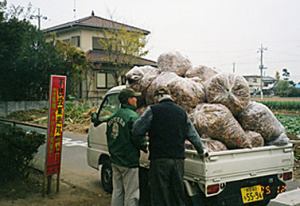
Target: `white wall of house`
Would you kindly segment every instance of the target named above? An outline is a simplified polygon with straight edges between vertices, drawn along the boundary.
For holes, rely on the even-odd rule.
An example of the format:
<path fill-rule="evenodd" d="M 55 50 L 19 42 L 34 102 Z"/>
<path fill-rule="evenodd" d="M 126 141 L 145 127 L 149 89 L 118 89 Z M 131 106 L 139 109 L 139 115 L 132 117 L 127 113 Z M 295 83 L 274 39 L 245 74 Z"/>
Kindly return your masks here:
<path fill-rule="evenodd" d="M 93 50 L 93 37 L 104 37 L 102 32 L 99 32 L 99 30 L 85 29 L 86 30 L 82 30 L 82 39 L 81 37 L 82 44 L 81 49 L 86 52 L 90 50 Z"/>
<path fill-rule="evenodd" d="M 257 91 L 260 91 L 261 80 L 260 76 L 244 76 L 247 82 L 248 82 L 250 93 L 253 93 Z"/>

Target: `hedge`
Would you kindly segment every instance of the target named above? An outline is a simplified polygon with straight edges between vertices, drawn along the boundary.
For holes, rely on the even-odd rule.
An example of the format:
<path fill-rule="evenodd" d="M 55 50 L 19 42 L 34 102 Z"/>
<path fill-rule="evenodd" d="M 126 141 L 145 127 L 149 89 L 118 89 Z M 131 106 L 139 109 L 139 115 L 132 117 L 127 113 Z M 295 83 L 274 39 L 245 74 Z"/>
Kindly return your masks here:
<path fill-rule="evenodd" d="M 27 132 L 20 128 L 6 124 L 0 122 L 0 180 L 0 184 L 7 181 L 14 179 L 18 177 L 26 177 L 28 174 L 29 163 L 37 152 L 39 147 L 45 142 L 45 135 L 40 134 L 34 131 Z"/>

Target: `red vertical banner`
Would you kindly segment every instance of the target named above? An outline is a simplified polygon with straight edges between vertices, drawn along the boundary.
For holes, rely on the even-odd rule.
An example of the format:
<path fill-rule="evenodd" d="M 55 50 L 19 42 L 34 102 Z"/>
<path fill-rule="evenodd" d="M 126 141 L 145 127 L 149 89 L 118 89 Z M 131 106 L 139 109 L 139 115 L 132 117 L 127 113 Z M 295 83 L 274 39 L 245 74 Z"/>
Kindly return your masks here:
<path fill-rule="evenodd" d="M 50 85 L 49 104 L 48 128 L 47 133 L 46 161 L 45 162 L 45 174 L 46 176 L 58 173 L 60 172 L 62 147 L 63 131 L 64 109 L 65 104 L 66 84 L 66 76 L 61 76 L 51 75 L 50 81 L 51 81 Z"/>

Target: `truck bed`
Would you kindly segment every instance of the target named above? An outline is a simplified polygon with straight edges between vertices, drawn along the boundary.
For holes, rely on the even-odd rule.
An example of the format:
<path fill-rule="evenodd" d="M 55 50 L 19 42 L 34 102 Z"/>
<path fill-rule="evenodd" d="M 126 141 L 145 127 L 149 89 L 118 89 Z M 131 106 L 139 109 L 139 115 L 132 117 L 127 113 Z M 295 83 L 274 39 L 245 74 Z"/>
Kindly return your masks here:
<path fill-rule="evenodd" d="M 212 152 L 206 157 L 199 156 L 196 151 L 190 150 L 186 150 L 185 169 L 185 178 L 189 180 L 196 181 L 207 184 L 240 180 L 255 177 L 259 177 L 291 171 L 293 170 L 293 159 L 292 143 L 284 146 L 267 146 L 248 149 L 240 149 L 216 152 Z"/>

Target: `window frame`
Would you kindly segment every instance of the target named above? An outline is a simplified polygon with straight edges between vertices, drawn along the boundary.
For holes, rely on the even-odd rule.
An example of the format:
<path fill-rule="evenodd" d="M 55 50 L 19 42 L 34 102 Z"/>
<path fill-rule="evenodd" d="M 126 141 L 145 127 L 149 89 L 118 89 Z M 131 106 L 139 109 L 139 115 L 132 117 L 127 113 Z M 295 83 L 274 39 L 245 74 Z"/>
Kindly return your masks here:
<path fill-rule="evenodd" d="M 113 81 L 113 85 L 109 86 L 108 83 L 108 79 L 109 79 L 108 75 L 113 73 L 105 72 L 97 72 L 96 77 L 96 88 L 99 89 L 109 89 L 114 87 L 115 86 Z M 99 80 L 98 75 L 100 74 L 104 74 L 105 76 L 104 75 L 105 81 L 104 85 L 105 83 L 105 86 L 104 87 L 100 86 L 98 86 L 98 82 Z"/>

